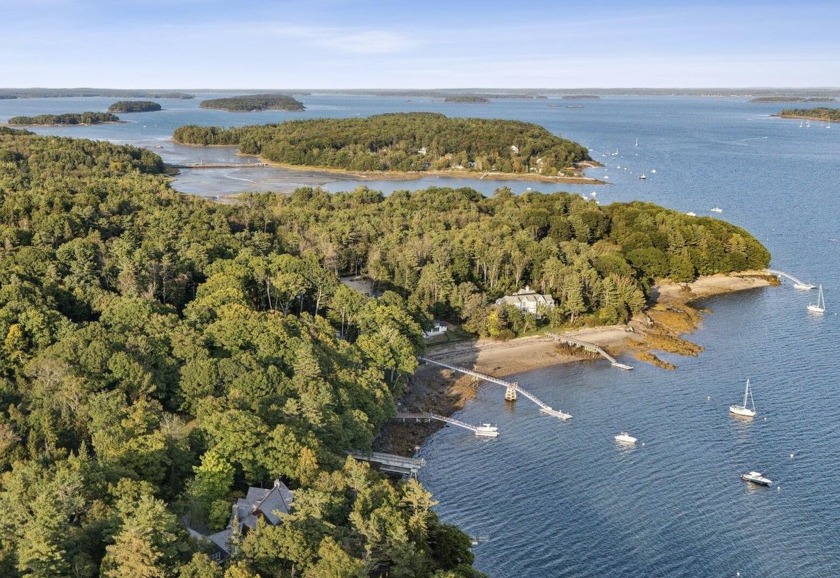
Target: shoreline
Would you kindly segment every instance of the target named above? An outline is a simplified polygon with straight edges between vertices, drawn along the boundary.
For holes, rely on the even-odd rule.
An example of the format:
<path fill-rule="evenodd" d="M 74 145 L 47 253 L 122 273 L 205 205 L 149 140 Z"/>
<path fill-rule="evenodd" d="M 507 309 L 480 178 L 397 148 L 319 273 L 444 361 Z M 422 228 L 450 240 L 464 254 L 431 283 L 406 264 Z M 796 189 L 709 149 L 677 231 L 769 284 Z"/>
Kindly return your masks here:
<path fill-rule="evenodd" d="M 582 171 L 586 169 L 599 166 L 596 161 L 585 161 L 576 169 L 581 171 L 580 175 L 572 176 L 550 176 L 531 173 L 506 173 L 489 171 L 451 170 L 417 171 L 356 171 L 331 167 L 326 167 L 306 165 L 296 165 L 274 162 L 260 155 L 244 154 L 237 152 L 237 156 L 257 159 L 270 167 L 310 175 L 335 175 L 360 180 L 374 181 L 378 180 L 397 181 L 413 181 L 428 177 L 457 178 L 498 181 L 523 181 L 564 184 L 607 185 L 606 181 L 584 176 Z M 181 142 L 171 141 L 178 146 L 205 148 L 238 148 L 238 145 L 199 145 Z"/>
<path fill-rule="evenodd" d="M 781 119 L 804 120 L 819 122 L 824 122 L 829 123 L 840 122 L 840 121 L 824 118 L 812 116 L 794 115 L 787 115 L 777 114 L 775 115 L 770 115 Z"/>
<path fill-rule="evenodd" d="M 264 162 L 272 167 L 290 171 L 311 174 L 333 174 L 363 180 L 413 181 L 428 177 L 456 178 L 497 181 L 524 181 L 563 184 L 571 184 L 604 185 L 608 183 L 597 179 L 583 176 L 549 176 L 530 173 L 518 173 L 484 172 L 452 169 L 447 170 L 399 172 L 395 171 L 354 171 L 329 167 L 323 167 L 303 165 L 291 165 L 273 162 L 259 155 L 260 162 Z"/>
<path fill-rule="evenodd" d="M 740 273 L 702 277 L 689 284 L 661 281 L 655 286 L 649 306 L 624 325 L 576 328 L 554 332 L 598 345 L 614 356 L 633 354 L 636 360 L 659 366 L 666 370 L 676 368 L 658 360 L 652 350 L 698 356 L 703 349 L 682 338 L 702 326 L 702 309 L 693 305 L 698 301 L 730 293 L 766 287 L 779 284 L 775 277 L 764 271 L 745 271 Z M 567 363 L 598 360 L 593 355 L 558 344 L 551 336 L 537 335 L 502 342 L 485 339 L 429 345 L 426 357 L 458 366 L 469 367 L 478 372 L 502 378 L 510 375 Z M 408 386 L 397 404 L 398 412 L 428 412 L 449 416 L 463 408 L 476 395 L 478 384 L 473 378 L 438 366 L 423 363 L 409 379 Z M 428 438 L 445 424 L 438 422 L 424 423 L 392 421 L 383 427 L 374 442 L 374 450 L 412 456 Z"/>

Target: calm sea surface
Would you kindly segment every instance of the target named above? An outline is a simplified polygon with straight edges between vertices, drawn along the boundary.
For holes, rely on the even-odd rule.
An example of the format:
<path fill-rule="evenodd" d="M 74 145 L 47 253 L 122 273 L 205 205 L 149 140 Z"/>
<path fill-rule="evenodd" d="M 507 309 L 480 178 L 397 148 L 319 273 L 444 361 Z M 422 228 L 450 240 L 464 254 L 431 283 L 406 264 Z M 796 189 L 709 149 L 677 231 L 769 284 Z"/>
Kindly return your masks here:
<path fill-rule="evenodd" d="M 746 228 L 771 250 L 773 267 L 824 287 L 828 311 L 822 317 L 806 313 L 806 304 L 816 299 L 816 291 L 797 291 L 789 284 L 709 300 L 702 328 L 691 337 L 706 349 L 697 359 L 662 355 L 679 367 L 672 373 L 626 359 L 637 369 L 625 373 L 597 360 L 516 375 L 518 382 L 550 405 L 575 415 L 568 423 L 543 415 L 526 399 L 505 405 L 501 387 L 486 384 L 457 418 L 473 423 L 492 422 L 502 433 L 496 440 L 478 440 L 465 430 L 447 426 L 419 450 L 428 463 L 419 476 L 439 501 L 439 515 L 483 540 L 475 548 L 476 566 L 494 577 L 611 576 L 701 576 L 840 577 L 840 322 L 840 127 L 770 117 L 785 105 L 748 103 L 742 98 L 613 97 L 590 101 L 504 100 L 478 105 L 451 105 L 433 99 L 327 95 L 302 96 L 307 112 L 228 113 L 197 108 L 205 93 L 191 101 L 158 99 L 165 111 L 122 115 L 130 123 L 92 127 L 35 129 L 40 133 L 113 140 L 152 148 L 170 163 L 237 159 L 230 150 L 173 146 L 169 138 L 175 127 L 189 123 L 231 126 L 301 118 L 366 116 L 382 112 L 435 111 L 449 115 L 515 119 L 536 123 L 587 146 L 604 167 L 587 173 L 610 182 L 604 186 L 556 186 L 510 182 L 511 189 L 565 190 L 596 197 L 602 204 L 643 199 L 682 211 L 713 215 Z M 490 195 L 500 184 L 480 180 L 431 178 L 408 182 L 360 182 L 272 169 L 187 170 L 173 184 L 180 191 L 211 196 L 246 190 L 290 190 L 299 185 L 321 185 L 330 190 L 350 190 L 362 184 L 387 192 L 433 186 L 470 186 Z M 0 123 L 15 115 L 105 110 L 114 98 L 0 100 Z M 727 417 L 728 406 L 741 400 L 745 379 L 750 379 L 759 416 L 748 422 Z M 752 488 L 738 479 L 747 470 L 759 470 L 776 482 L 773 488 Z M 623 429 L 640 439 L 635 448 L 620 449 L 611 437 Z"/>

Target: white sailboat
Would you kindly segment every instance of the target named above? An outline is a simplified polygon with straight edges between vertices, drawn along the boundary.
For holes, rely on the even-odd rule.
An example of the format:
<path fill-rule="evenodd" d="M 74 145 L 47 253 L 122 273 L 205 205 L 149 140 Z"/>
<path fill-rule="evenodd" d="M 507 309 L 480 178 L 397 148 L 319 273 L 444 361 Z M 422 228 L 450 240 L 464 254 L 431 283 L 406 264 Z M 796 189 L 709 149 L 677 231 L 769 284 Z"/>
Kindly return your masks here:
<path fill-rule="evenodd" d="M 756 414 L 754 403 L 752 396 L 749 379 L 747 379 L 745 389 L 743 405 L 731 405 L 728 412 L 741 417 L 754 417 Z"/>
<path fill-rule="evenodd" d="M 806 309 L 810 312 L 818 314 L 823 314 L 825 311 L 825 303 L 822 286 L 820 283 L 818 293 L 818 298 L 816 304 L 809 304 Z"/>

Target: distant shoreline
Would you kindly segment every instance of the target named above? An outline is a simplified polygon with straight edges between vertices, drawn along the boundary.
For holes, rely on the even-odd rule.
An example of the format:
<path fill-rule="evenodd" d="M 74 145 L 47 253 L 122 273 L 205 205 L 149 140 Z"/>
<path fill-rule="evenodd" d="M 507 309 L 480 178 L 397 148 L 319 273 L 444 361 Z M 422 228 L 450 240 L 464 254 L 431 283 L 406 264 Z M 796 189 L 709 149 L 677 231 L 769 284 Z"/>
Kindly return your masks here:
<path fill-rule="evenodd" d="M 129 121 L 118 120 L 120 121 L 111 121 L 92 123 L 61 123 L 41 124 L 37 123 L 31 124 L 20 124 L 0 123 L 0 126 L 5 126 L 11 128 L 21 128 L 44 127 L 52 128 L 61 127 L 76 127 L 95 126 L 119 124 L 128 124 Z"/>

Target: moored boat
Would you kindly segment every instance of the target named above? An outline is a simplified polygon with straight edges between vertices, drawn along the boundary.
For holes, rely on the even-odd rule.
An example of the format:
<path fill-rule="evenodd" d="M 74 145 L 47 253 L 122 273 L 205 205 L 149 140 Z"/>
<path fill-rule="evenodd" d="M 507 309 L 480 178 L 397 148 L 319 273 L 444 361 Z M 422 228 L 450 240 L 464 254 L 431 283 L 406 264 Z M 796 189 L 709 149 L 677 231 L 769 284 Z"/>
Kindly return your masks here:
<path fill-rule="evenodd" d="M 733 405 L 729 407 L 729 412 L 737 416 L 750 418 L 755 417 L 756 411 L 750 385 L 749 379 L 747 379 L 745 389 L 743 405 Z"/>
<path fill-rule="evenodd" d="M 629 435 L 628 432 L 623 432 L 613 437 L 617 442 L 627 444 L 634 444 L 637 442 L 637 438 Z"/>
<path fill-rule="evenodd" d="M 817 301 L 816 303 L 812 303 L 807 306 L 807 310 L 812 313 L 823 314 L 825 311 L 825 303 L 822 285 L 819 285 L 819 289 Z"/>
<path fill-rule="evenodd" d="M 749 482 L 757 485 L 768 486 L 772 485 L 773 481 L 763 476 L 760 472 L 750 471 L 750 472 L 743 474 L 740 476 L 743 481 Z"/>

